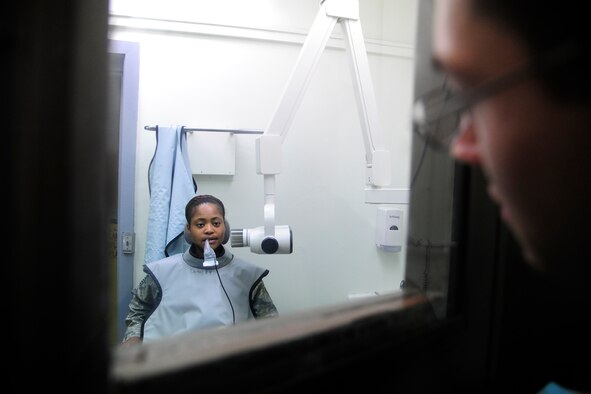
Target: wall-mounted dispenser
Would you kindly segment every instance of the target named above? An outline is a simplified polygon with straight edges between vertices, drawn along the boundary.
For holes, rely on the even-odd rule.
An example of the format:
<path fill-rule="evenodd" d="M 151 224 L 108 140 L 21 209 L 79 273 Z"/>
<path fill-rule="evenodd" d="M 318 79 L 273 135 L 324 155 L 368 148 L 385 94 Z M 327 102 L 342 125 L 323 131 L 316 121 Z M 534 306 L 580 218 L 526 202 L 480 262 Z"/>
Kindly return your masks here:
<path fill-rule="evenodd" d="M 402 247 L 402 235 L 403 211 L 399 209 L 384 207 L 380 207 L 377 209 L 376 230 L 376 245 L 385 251 L 390 252 L 400 252 Z"/>

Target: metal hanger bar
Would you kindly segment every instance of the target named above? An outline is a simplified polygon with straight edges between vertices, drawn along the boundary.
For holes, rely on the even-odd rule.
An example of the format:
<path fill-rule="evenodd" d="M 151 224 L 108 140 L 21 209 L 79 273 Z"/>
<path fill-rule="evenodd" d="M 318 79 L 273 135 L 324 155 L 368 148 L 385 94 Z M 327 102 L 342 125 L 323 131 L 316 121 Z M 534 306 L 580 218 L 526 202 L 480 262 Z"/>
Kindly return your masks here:
<path fill-rule="evenodd" d="M 257 129 L 225 129 L 203 128 L 195 128 L 183 127 L 183 131 L 188 132 L 225 132 L 237 134 L 263 134 L 265 130 Z M 156 131 L 157 126 L 144 126 L 144 130 Z"/>

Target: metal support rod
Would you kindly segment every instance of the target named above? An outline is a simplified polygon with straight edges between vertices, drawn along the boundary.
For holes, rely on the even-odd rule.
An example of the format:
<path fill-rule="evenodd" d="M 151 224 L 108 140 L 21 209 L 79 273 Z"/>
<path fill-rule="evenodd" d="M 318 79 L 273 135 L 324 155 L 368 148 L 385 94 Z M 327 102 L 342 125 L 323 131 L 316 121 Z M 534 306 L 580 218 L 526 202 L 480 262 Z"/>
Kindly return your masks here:
<path fill-rule="evenodd" d="M 264 130 L 260 129 L 225 129 L 203 128 L 193 128 L 183 127 L 183 132 L 224 132 L 236 134 L 263 134 Z M 144 130 L 156 131 L 157 126 L 144 126 Z"/>

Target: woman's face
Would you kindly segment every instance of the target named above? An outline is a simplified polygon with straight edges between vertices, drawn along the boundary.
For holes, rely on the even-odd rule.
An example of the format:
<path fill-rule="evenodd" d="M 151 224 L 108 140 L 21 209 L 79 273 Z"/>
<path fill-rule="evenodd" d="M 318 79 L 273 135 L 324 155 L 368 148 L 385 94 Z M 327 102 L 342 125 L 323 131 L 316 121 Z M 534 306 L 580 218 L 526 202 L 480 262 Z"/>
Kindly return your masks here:
<path fill-rule="evenodd" d="M 463 117 L 459 133 L 452 145 L 452 155 L 458 160 L 480 166 L 487 177 L 489 195 L 499 204 L 502 218 L 513 232 L 522 247 L 525 259 L 543 269 L 564 255 L 565 247 L 576 228 L 582 229 L 577 222 L 577 211 L 583 204 L 583 191 L 589 189 L 589 169 L 591 152 L 583 153 L 589 148 L 588 112 L 559 105 L 549 97 L 535 79 L 528 78 L 476 104 Z M 457 88 L 463 90 L 502 75 L 530 60 L 523 44 L 519 37 L 490 20 L 470 15 L 470 0 L 437 0 L 436 5 L 433 44 L 434 57 Z"/>
<path fill-rule="evenodd" d="M 210 247 L 214 249 L 221 245 L 224 237 L 225 227 L 223 216 L 218 206 L 211 203 L 204 203 L 197 206 L 194 210 L 188 227 L 195 245 L 201 249 L 205 249 L 205 241 L 208 240 Z"/>

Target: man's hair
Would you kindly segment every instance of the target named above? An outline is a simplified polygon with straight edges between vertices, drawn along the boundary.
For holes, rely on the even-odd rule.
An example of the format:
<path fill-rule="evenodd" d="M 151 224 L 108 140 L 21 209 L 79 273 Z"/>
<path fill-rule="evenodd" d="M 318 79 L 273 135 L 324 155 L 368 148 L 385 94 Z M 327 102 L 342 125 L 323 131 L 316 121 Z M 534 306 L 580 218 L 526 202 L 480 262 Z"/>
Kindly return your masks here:
<path fill-rule="evenodd" d="M 573 49 L 575 55 L 565 56 L 563 65 L 551 70 L 540 69 L 537 75 L 552 96 L 559 100 L 584 102 L 588 104 L 591 100 L 591 71 L 590 36 L 590 26 L 587 13 L 583 11 L 581 3 L 571 0 L 565 0 L 558 2 L 548 2 L 536 0 L 471 0 L 475 14 L 484 18 L 492 19 L 520 36 L 529 49 L 533 59 L 544 55 L 549 52 L 566 47 Z"/>
<path fill-rule="evenodd" d="M 217 205 L 222 215 L 222 218 L 225 219 L 225 209 L 224 205 L 222 201 L 216 197 L 212 195 L 197 195 L 192 198 L 189 201 L 186 205 L 185 211 L 185 215 L 187 223 L 191 223 L 190 222 L 194 211 L 199 205 L 207 203 Z"/>

